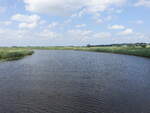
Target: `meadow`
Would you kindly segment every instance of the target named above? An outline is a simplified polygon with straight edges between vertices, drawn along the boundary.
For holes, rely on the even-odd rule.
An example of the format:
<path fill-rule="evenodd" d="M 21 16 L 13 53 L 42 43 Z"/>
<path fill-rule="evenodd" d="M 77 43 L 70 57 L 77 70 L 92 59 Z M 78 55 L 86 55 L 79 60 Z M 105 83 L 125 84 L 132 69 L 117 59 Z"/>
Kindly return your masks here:
<path fill-rule="evenodd" d="M 120 46 L 94 46 L 90 47 L 84 46 L 65 46 L 67 47 L 63 46 L 43 47 L 0 47 L 0 61 L 16 60 L 24 57 L 30 55 L 31 55 L 35 52 L 32 50 L 70 50 L 83 51 L 104 52 L 109 53 L 122 54 L 138 56 L 150 58 L 150 48 L 149 44 L 148 46 L 137 46 L 133 45 L 131 46 L 127 45 L 124 45 Z"/>
<path fill-rule="evenodd" d="M 66 47 L 62 46 L 52 47 L 32 47 L 32 49 L 48 50 L 71 50 L 86 51 L 101 52 L 111 53 L 120 54 L 132 55 L 137 56 L 145 57 L 150 58 L 150 48 L 149 44 L 148 46 L 141 46 L 129 45 L 131 46 L 127 45 L 123 45 L 121 46 L 103 46 L 93 47 L 89 47 L 81 46 L 83 47 L 70 46 Z"/>
<path fill-rule="evenodd" d="M 1 47 L 0 50 L 0 61 L 1 61 L 16 60 L 24 57 L 28 55 L 32 55 L 33 53 L 34 52 L 30 49 L 24 48 L 18 48 L 10 47 L 12 48 Z"/>
<path fill-rule="evenodd" d="M 77 48 L 76 50 L 90 51 L 101 52 L 113 53 L 118 54 L 122 54 L 131 55 L 145 57 L 150 58 L 150 48 L 149 47 L 145 48 L 141 47 L 88 47 L 90 48 L 87 47 L 85 48 L 78 48 L 80 49 Z"/>

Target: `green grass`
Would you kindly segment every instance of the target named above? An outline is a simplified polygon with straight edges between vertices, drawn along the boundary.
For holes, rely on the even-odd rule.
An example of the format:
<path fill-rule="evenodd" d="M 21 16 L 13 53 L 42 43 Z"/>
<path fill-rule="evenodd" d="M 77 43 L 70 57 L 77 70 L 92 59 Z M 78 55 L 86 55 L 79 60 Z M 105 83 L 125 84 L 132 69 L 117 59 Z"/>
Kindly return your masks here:
<path fill-rule="evenodd" d="M 121 54 L 133 55 L 138 56 L 150 58 L 150 46 L 148 46 L 145 48 L 144 48 L 140 46 L 114 46 L 98 47 L 70 47 L 72 46 L 68 47 L 63 47 L 64 46 L 60 47 L 35 47 L 32 49 L 38 49 L 53 50 L 72 50 L 87 51 L 102 52 L 112 53 Z"/>
<path fill-rule="evenodd" d="M 89 48 L 79 48 L 79 50 L 89 51 L 102 52 L 112 53 L 121 54 L 133 55 L 137 56 L 146 57 L 150 58 L 150 48 L 135 47 L 91 47 Z"/>
<path fill-rule="evenodd" d="M 103 52 L 110 53 L 123 54 L 139 56 L 144 57 L 150 58 L 150 46 L 148 46 L 145 48 L 144 48 L 140 46 L 112 46 L 96 47 L 76 47 L 70 46 L 66 47 L 60 46 L 61 47 L 57 46 L 59 47 L 19 47 L 15 48 L 17 47 L 11 48 L 0 48 L 0 61 L 13 60 L 19 59 L 25 57 L 23 56 L 32 55 L 33 53 L 32 49 L 47 50 L 71 50 L 86 51 Z"/>
<path fill-rule="evenodd" d="M 24 57 L 25 56 L 34 54 L 33 53 L 33 51 L 29 49 L 21 48 L 0 48 L 0 61 L 1 61 L 16 60 Z"/>

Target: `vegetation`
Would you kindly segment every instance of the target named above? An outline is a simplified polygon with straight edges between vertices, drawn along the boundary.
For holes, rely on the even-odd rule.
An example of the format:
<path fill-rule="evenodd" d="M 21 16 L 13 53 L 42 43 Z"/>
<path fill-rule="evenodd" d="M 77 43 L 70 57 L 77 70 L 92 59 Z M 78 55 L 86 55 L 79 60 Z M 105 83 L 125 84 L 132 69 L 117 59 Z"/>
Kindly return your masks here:
<path fill-rule="evenodd" d="M 102 52 L 114 53 L 121 54 L 133 55 L 138 56 L 146 57 L 150 58 L 150 48 L 147 48 L 143 47 L 145 48 L 141 47 L 92 47 L 88 48 L 79 48 L 79 50 L 89 51 Z"/>
<path fill-rule="evenodd" d="M 15 59 L 19 59 L 24 57 L 25 56 L 34 54 L 33 53 L 33 51 L 29 49 L 23 48 L 17 48 L 13 47 L 11 48 L 0 48 L 0 61 L 17 60 Z"/>
<path fill-rule="evenodd" d="M 70 46 L 66 47 L 62 46 L 50 47 L 17 47 L 5 48 L 7 47 L 3 48 L 1 46 L 0 51 L 0 61 L 13 60 L 19 59 L 25 57 L 23 56 L 32 55 L 33 53 L 32 49 L 49 50 L 71 50 L 86 51 L 103 52 L 111 53 L 122 54 L 132 55 L 145 57 L 150 58 L 150 44 L 145 44 L 141 43 L 143 44 L 122 44 L 106 45 L 89 45 L 89 44 L 86 46 L 79 46 L 81 47 L 74 46 Z"/>
<path fill-rule="evenodd" d="M 85 46 L 83 47 L 84 46 L 80 47 L 73 46 L 65 47 L 61 46 L 51 47 L 31 47 L 34 49 L 39 49 L 54 50 L 74 50 L 87 51 L 102 52 L 112 53 L 121 54 L 133 55 L 138 56 L 146 57 L 150 58 L 150 44 L 136 43 L 138 44 L 122 44 L 106 45 L 99 45 L 93 46 L 88 44 L 85 48 Z"/>

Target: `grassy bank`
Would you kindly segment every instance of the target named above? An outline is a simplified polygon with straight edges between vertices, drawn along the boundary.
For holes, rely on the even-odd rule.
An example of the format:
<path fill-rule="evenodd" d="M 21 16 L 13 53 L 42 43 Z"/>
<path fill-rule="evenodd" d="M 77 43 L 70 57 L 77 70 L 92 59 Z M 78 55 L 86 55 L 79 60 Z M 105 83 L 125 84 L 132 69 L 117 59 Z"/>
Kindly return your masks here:
<path fill-rule="evenodd" d="M 32 49 L 38 49 L 53 50 L 74 50 L 87 51 L 102 52 L 112 53 L 121 54 L 133 55 L 138 56 L 150 58 L 150 46 L 145 47 L 137 46 L 105 46 L 101 47 L 35 47 Z"/>
<path fill-rule="evenodd" d="M 111 53 L 122 54 L 131 55 L 145 57 L 150 58 L 150 48 L 135 47 L 91 47 L 89 48 L 80 48 L 76 50 L 79 50 L 88 51 L 103 52 Z"/>
<path fill-rule="evenodd" d="M 76 47 L 70 46 L 66 47 L 60 46 L 61 47 L 57 46 L 59 47 L 21 47 L 15 48 L 17 47 L 13 48 L 0 48 L 0 61 L 13 60 L 19 59 L 25 57 L 23 56 L 32 55 L 33 53 L 32 49 L 47 50 L 71 50 L 86 51 L 103 52 L 110 53 L 123 54 L 139 56 L 144 57 L 150 58 L 150 46 L 145 47 L 139 46 L 108 46 L 92 47 Z"/>
<path fill-rule="evenodd" d="M 15 59 L 19 59 L 24 57 L 25 56 L 34 54 L 33 53 L 33 51 L 29 49 L 21 48 L 0 48 L 0 61 L 17 60 Z"/>

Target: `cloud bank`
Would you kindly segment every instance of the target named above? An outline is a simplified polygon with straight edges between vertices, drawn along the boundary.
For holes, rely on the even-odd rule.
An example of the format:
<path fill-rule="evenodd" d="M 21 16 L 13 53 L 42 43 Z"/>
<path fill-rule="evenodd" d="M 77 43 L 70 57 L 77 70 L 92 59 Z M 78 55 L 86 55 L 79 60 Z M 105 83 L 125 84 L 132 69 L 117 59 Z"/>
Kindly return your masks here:
<path fill-rule="evenodd" d="M 78 11 L 78 12 L 91 13 L 95 13 L 104 11 L 112 7 L 118 7 L 124 4 L 126 0 L 87 0 L 89 1 L 85 0 L 24 0 L 24 2 L 26 5 L 26 10 L 39 13 L 43 13 L 55 15 L 70 15 Z"/>

